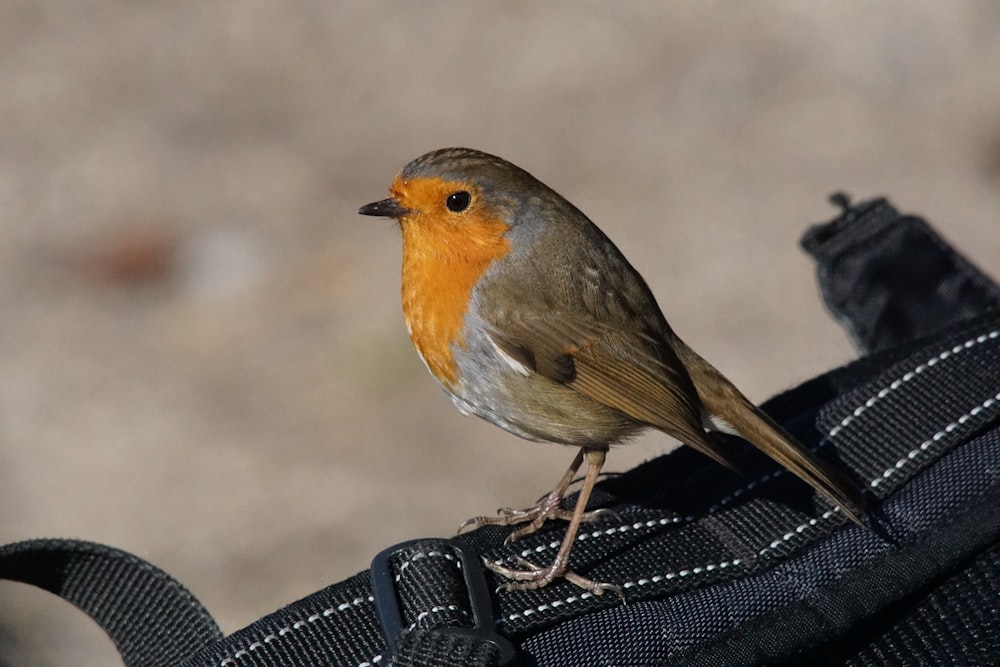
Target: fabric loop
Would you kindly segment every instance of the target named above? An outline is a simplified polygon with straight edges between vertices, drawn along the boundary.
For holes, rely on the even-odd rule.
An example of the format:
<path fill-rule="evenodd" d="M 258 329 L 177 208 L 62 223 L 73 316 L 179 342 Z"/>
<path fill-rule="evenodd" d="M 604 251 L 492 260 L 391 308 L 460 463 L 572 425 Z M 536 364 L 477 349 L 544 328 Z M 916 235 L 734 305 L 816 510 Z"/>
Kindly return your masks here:
<path fill-rule="evenodd" d="M 126 665 L 130 667 L 159 667 L 176 663 L 200 648 L 221 639 L 222 634 L 214 620 L 193 595 L 177 581 L 153 565 L 124 551 L 84 541 L 57 539 L 38 539 L 0 546 L 0 578 L 30 584 L 48 591 L 74 604 L 100 625 L 116 645 Z"/>

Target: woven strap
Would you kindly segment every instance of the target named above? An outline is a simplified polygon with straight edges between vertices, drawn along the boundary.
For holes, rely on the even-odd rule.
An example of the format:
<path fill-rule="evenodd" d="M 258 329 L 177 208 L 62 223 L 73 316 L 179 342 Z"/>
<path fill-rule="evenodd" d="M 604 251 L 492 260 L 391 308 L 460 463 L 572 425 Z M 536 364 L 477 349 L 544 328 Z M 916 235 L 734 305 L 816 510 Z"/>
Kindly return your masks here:
<path fill-rule="evenodd" d="M 34 585 L 70 601 L 94 619 L 110 635 L 128 667 L 149 667 L 175 664 L 201 647 L 222 639 L 222 634 L 215 622 L 198 601 L 176 580 L 147 562 L 121 550 L 78 540 L 40 539 L 0 546 L 0 578 Z"/>

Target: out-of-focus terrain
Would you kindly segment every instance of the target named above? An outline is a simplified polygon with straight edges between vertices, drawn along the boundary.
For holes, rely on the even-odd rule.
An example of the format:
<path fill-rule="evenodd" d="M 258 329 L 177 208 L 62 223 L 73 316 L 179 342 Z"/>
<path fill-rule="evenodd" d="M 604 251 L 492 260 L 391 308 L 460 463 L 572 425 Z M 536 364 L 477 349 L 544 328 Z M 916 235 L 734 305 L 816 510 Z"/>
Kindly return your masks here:
<path fill-rule="evenodd" d="M 532 501 L 556 480 L 573 453 L 519 440 L 487 424 L 460 416 L 426 373 L 408 342 L 399 308 L 399 238 L 392 222 L 356 216 L 358 206 L 379 198 L 404 163 L 429 149 L 462 144 L 501 154 L 559 190 L 604 228 L 644 274 L 676 330 L 759 401 L 855 355 L 817 298 L 812 264 L 796 245 L 807 225 L 836 215 L 824 198 L 837 188 L 859 197 L 886 194 L 903 210 L 923 214 L 988 273 L 1000 275 L 1000 7 L 978 2 L 796 3 L 529 3 L 145 2 L 8 0 L 0 6 L 0 542 L 43 536 L 80 537 L 130 549 L 184 581 L 230 632 L 284 604 L 365 568 L 379 548 L 410 538 L 449 534 L 466 517 Z M 69 606 L 24 586 L 1 584 L 0 629 L 19 640 L 0 649 L 11 665 L 113 664 L 115 652 L 96 627 Z M 611 454 L 610 469 L 625 469 L 672 446 L 665 437 L 646 437 Z"/>

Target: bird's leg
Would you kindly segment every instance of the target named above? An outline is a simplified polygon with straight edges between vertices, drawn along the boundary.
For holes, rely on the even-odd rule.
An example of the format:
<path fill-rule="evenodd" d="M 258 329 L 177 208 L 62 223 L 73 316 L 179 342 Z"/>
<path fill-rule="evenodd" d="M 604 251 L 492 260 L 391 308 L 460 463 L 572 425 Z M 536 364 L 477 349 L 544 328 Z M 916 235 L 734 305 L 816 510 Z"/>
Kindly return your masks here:
<path fill-rule="evenodd" d="M 584 460 L 586 450 L 581 448 L 559 482 L 553 490 L 538 501 L 534 506 L 524 509 L 502 508 L 498 511 L 499 516 L 493 517 L 481 516 L 472 518 L 464 522 L 459 528 L 458 533 L 488 525 L 500 525 L 509 526 L 525 523 L 529 524 L 512 532 L 505 540 L 506 544 L 537 531 L 549 519 L 571 520 L 575 512 L 562 509 L 561 503 Z M 592 521 L 609 516 L 617 517 L 616 513 L 606 508 L 583 514 L 582 521 Z"/>
<path fill-rule="evenodd" d="M 581 450 L 581 454 L 577 458 L 586 460 L 588 466 L 584 481 L 559 550 L 550 564 L 544 568 L 523 558 L 516 558 L 520 569 L 508 567 L 489 561 L 485 563 L 489 569 L 511 580 L 500 587 L 505 590 L 526 590 L 540 588 L 548 584 L 557 578 L 562 577 L 578 586 L 598 595 L 610 590 L 622 595 L 620 588 L 612 584 L 597 582 L 570 571 L 568 567 L 569 559 L 580 525 L 587 517 L 586 506 L 596 481 L 605 462 L 606 452 L 602 450 Z M 576 469 L 570 469 L 575 475 Z"/>

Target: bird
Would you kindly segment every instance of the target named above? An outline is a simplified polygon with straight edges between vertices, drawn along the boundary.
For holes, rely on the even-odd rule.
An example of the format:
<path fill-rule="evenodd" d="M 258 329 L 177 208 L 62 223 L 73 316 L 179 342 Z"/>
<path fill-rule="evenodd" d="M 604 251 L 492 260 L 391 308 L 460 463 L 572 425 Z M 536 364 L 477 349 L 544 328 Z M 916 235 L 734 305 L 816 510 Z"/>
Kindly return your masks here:
<path fill-rule="evenodd" d="M 522 438 L 577 447 L 573 461 L 554 489 L 530 509 L 501 509 L 498 516 L 470 518 L 463 528 L 495 524 L 520 526 L 509 534 L 508 542 L 533 533 L 551 518 L 569 521 L 556 556 L 546 565 L 515 557 L 513 566 L 487 560 L 484 565 L 506 579 L 505 590 L 539 589 L 560 577 L 596 594 L 621 590 L 617 585 L 588 578 L 569 567 L 572 548 L 581 523 L 607 516 L 607 510 L 587 511 L 587 503 L 611 447 L 646 429 L 659 430 L 728 467 L 737 467 L 721 432 L 743 438 L 826 497 L 854 522 L 862 524 L 865 499 L 847 474 L 817 457 L 745 397 L 733 383 L 686 344 L 671 328 L 646 282 L 604 232 L 569 201 L 523 169 L 499 157 L 475 149 L 455 147 L 431 151 L 406 164 L 390 186 L 389 197 L 360 207 L 359 214 L 396 219 L 402 235 L 401 298 L 406 328 L 423 363 L 463 414 L 478 416 Z M 582 465 L 586 470 L 573 510 L 563 509 L 563 500 Z"/>

